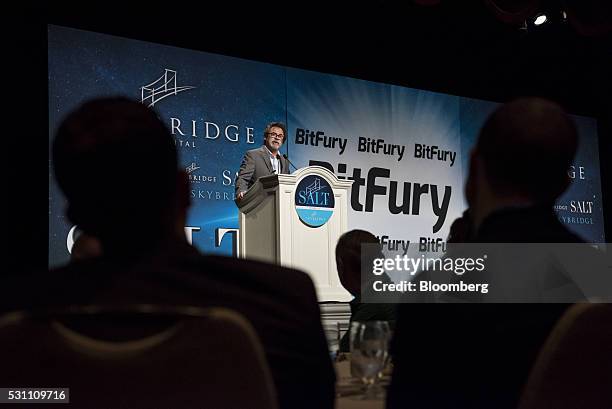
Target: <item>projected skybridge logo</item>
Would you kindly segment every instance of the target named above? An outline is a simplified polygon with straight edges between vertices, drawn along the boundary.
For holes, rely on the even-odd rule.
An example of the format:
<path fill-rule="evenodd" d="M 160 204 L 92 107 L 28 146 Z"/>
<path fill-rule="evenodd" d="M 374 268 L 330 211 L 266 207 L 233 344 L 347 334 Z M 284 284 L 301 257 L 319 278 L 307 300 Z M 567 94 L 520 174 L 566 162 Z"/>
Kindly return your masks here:
<path fill-rule="evenodd" d="M 177 86 L 177 72 L 166 68 L 164 73 L 161 77 L 147 85 L 141 87 L 141 103 L 147 104 L 147 107 L 152 107 L 161 100 L 169 96 L 179 94 L 177 93 L 196 88 L 193 86 Z"/>
<path fill-rule="evenodd" d="M 295 208 L 301 221 L 307 225 L 313 227 L 319 227 L 325 224 L 331 217 L 333 213 L 335 205 L 335 200 L 331 186 L 327 180 L 317 175 L 310 175 L 303 178 L 298 184 L 295 195 Z"/>
<path fill-rule="evenodd" d="M 190 174 L 195 171 L 201 168 L 197 166 L 196 163 L 192 163 L 192 164 L 186 167 L 185 169 L 188 174 Z"/>

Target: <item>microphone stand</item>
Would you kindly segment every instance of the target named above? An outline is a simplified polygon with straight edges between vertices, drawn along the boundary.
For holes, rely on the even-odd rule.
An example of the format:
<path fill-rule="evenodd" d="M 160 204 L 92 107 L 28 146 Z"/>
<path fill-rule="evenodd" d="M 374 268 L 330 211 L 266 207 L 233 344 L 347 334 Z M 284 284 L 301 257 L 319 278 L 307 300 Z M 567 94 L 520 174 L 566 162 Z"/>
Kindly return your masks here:
<path fill-rule="evenodd" d="M 299 170 L 298 169 L 289 159 L 287 154 L 283 154 L 283 156 L 288 162 L 295 170 Z"/>

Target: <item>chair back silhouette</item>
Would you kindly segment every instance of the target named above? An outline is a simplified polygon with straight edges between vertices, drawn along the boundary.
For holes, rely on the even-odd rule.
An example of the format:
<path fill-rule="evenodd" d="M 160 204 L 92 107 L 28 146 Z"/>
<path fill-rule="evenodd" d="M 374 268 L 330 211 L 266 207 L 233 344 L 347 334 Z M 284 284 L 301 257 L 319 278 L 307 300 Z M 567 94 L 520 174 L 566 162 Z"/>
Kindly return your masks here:
<path fill-rule="evenodd" d="M 0 318 L 0 386 L 5 387 L 69 387 L 70 408 L 211 408 L 230 409 L 253 408 L 277 408 L 276 392 L 261 344 L 250 323 L 236 312 L 221 308 L 163 307 L 141 305 L 126 307 L 81 307 L 37 314 L 19 312 L 8 314 Z M 53 407 L 66 408 L 65 404 L 45 404 L 46 408 Z"/>
<path fill-rule="evenodd" d="M 581 408 L 596 409 L 612 409 L 612 304 L 575 304 L 567 310 L 555 327 L 544 345 L 531 371 L 520 402 L 519 409 L 577 409 Z"/>

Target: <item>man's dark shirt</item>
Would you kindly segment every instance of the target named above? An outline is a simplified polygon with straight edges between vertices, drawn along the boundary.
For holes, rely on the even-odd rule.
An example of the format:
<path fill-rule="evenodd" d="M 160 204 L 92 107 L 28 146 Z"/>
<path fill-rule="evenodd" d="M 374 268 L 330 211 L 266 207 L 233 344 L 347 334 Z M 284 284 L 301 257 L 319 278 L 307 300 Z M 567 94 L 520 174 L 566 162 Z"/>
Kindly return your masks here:
<path fill-rule="evenodd" d="M 557 321 L 567 308 L 568 304 L 402 304 L 399 308 L 395 337 L 392 343 L 394 372 L 388 396 L 387 408 L 409 407 L 414 408 L 516 408 L 521 391 L 540 348 Z M 582 240 L 562 226 L 550 207 L 507 208 L 496 212 L 485 219 L 472 241 L 478 243 L 578 243 Z"/>
<path fill-rule="evenodd" d="M 123 305 L 143 304 L 166 305 L 190 305 L 202 307 L 225 307 L 239 312 L 251 322 L 261 340 L 274 380 L 281 408 L 333 408 L 335 391 L 335 375 L 322 325 L 315 290 L 311 279 L 303 272 L 269 264 L 217 256 L 203 256 L 188 244 L 177 244 L 174 248 L 153 256 L 120 260 L 107 260 L 103 258 L 77 263 L 44 274 L 0 292 L 3 297 L 3 308 L 35 310 L 68 305 Z"/>

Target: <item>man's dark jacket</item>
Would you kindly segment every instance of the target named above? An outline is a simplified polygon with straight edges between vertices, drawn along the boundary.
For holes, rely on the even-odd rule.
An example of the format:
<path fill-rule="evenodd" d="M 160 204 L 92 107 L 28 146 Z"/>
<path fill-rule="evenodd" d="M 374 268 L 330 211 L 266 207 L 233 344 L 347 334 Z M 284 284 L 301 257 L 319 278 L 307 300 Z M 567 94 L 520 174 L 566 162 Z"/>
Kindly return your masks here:
<path fill-rule="evenodd" d="M 270 152 L 264 144 L 261 147 L 247 151 L 242 161 L 236 178 L 235 189 L 236 194 L 248 190 L 260 177 L 274 174 L 270 156 Z M 280 174 L 289 174 L 289 163 L 280 153 L 276 155 L 279 160 Z"/>
<path fill-rule="evenodd" d="M 516 408 L 521 391 L 540 348 L 555 324 L 567 308 L 568 304 L 402 304 L 399 309 L 397 326 L 392 346 L 394 372 L 388 396 L 387 408 L 409 407 L 414 408 Z M 477 243 L 578 243 L 583 241 L 561 225 L 550 207 L 531 207 L 500 210 L 487 217 L 471 241 Z"/>
<path fill-rule="evenodd" d="M 107 260 L 103 258 L 74 264 L 49 272 L 12 289 L 10 294 L 5 294 L 4 309 L 10 301 L 12 308 L 25 308 L 34 310 L 56 306 L 103 304 L 125 304 L 190 305 L 202 307 L 225 307 L 239 312 L 251 322 L 262 342 L 275 384 L 281 408 L 334 408 L 335 375 L 322 325 L 314 286 L 311 279 L 303 272 L 270 264 L 218 256 L 203 256 L 188 244 L 177 244 L 173 249 L 149 257 L 125 260 Z"/>

